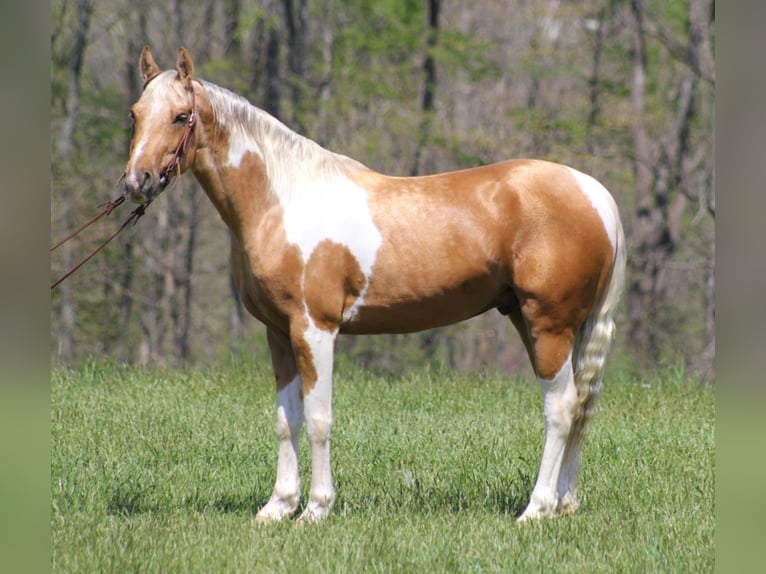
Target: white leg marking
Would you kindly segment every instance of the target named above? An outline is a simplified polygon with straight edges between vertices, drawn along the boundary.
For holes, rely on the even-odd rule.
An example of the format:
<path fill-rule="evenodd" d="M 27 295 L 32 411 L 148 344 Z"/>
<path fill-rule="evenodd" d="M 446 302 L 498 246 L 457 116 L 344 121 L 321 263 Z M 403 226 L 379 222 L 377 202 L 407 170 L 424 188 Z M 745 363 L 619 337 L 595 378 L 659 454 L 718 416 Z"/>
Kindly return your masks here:
<path fill-rule="evenodd" d="M 315 522 L 327 517 L 335 501 L 335 493 L 332 476 L 330 454 L 330 434 L 333 420 L 332 413 L 332 384 L 334 343 L 337 333 L 330 333 L 317 328 L 309 317 L 309 327 L 305 334 L 305 338 L 311 349 L 318 378 L 314 387 L 304 398 L 304 409 L 308 439 L 310 446 L 312 471 L 310 491 L 308 504 L 299 518 L 299 522 Z"/>
<path fill-rule="evenodd" d="M 289 384 L 277 393 L 277 432 L 279 439 L 279 446 L 276 482 L 272 496 L 268 503 L 256 514 L 256 522 L 263 523 L 281 520 L 290 516 L 297 509 L 300 493 L 300 482 L 298 460 L 300 431 L 303 423 L 303 407 L 301 399 L 301 386 L 300 379 L 297 375 Z"/>
<path fill-rule="evenodd" d="M 560 510 L 562 514 L 571 514 L 575 512 L 579 506 L 579 502 L 577 498 L 577 479 L 580 468 L 580 461 L 582 441 L 585 433 L 581 430 L 577 436 L 570 437 L 570 442 L 567 446 L 563 463 L 561 468 L 557 492 L 560 506 Z"/>
<path fill-rule="evenodd" d="M 538 379 L 542 391 L 546 433 L 541 464 L 537 479 L 527 507 L 518 520 L 522 521 L 556 514 L 559 504 L 557 486 L 564 453 L 572 422 L 572 408 L 576 400 L 576 391 L 570 354 L 564 364 L 552 380 Z"/>

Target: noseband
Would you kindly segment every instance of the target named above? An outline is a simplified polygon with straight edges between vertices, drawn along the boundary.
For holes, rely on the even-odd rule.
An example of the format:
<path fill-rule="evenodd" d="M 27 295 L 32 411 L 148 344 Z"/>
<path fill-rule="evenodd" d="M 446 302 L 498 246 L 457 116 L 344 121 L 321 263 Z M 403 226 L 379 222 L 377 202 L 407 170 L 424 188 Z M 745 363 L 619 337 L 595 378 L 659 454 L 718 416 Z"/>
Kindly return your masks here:
<path fill-rule="evenodd" d="M 191 96 L 191 109 L 185 128 L 184 133 L 176 148 L 172 159 L 166 167 L 161 170 L 158 191 L 153 197 L 135 208 L 119 228 L 114 232 L 93 251 L 70 270 L 64 274 L 50 286 L 53 289 L 76 271 L 106 246 L 115 237 L 132 222 L 134 225 L 144 214 L 148 206 L 167 186 L 173 174 L 180 176 L 180 165 L 183 157 L 189 147 L 197 121 L 196 102 L 193 86 L 191 82 L 187 88 Z M 99 206 L 101 211 L 53 246 L 49 251 L 53 251 L 77 235 L 105 215 L 109 215 L 112 211 L 126 200 L 127 190 L 113 200 Z M 147 78 L 144 84 L 144 88 L 160 73 L 155 73 Z M 124 171 L 117 183 L 119 184 L 127 175 Z"/>

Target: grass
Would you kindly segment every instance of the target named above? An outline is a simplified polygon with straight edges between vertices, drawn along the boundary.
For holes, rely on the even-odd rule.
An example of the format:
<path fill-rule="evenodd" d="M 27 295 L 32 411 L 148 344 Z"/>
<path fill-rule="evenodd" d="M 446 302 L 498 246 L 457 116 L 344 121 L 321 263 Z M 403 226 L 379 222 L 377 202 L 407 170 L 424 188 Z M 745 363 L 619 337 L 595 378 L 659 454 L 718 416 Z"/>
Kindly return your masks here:
<path fill-rule="evenodd" d="M 585 446 L 581 482 L 582 507 L 577 515 L 520 527 L 513 520 L 524 508 L 537 471 L 543 436 L 539 391 L 534 383 L 506 376 L 457 376 L 418 372 L 392 381 L 355 371 L 336 374 L 333 464 L 338 498 L 333 515 L 321 525 L 298 527 L 292 522 L 257 528 L 253 512 L 271 496 L 276 460 L 272 379 L 265 367 L 239 362 L 204 371 L 137 370 L 96 361 L 77 370 L 54 370 L 52 377 L 52 570 L 59 572 L 621 572 L 710 572 L 714 567 L 713 530 L 713 390 L 685 380 L 682 373 L 668 372 L 641 382 L 610 376 Z M 308 483 L 308 456 L 304 438 L 301 462 L 305 500 Z"/>

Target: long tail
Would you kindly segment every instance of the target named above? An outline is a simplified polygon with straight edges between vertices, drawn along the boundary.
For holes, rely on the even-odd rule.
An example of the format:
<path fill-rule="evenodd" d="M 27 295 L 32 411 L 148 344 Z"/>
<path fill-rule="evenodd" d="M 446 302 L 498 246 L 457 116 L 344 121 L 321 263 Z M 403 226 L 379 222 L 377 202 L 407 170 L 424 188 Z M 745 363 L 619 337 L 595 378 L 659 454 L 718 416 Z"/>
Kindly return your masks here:
<path fill-rule="evenodd" d="M 614 315 L 623 290 L 626 264 L 626 242 L 622 225 L 616 205 L 613 200 L 609 203 L 614 211 L 617 228 L 616 250 L 609 282 L 600 304 L 596 305 L 576 336 L 573 355 L 574 376 L 578 397 L 573 423 L 583 429 L 594 412 L 596 401 L 601 389 L 603 372 L 607 354 L 613 341 L 615 329 Z"/>

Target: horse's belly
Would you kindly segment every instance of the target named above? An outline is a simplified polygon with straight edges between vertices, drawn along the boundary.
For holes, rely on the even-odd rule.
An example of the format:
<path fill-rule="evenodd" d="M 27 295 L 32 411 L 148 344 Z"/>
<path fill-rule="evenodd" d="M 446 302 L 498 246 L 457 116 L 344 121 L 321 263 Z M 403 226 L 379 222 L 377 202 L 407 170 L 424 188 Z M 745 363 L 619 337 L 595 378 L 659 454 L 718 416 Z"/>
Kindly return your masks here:
<path fill-rule="evenodd" d="M 352 317 L 341 326 L 341 333 L 360 334 L 395 333 L 413 332 L 455 323 L 477 315 L 495 307 L 507 305 L 507 299 L 514 297 L 510 290 L 503 287 L 490 277 L 483 277 L 464 280 L 457 284 L 439 289 L 413 290 L 398 289 L 386 297 L 374 292 L 362 302 Z"/>

